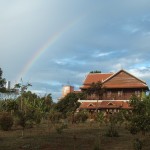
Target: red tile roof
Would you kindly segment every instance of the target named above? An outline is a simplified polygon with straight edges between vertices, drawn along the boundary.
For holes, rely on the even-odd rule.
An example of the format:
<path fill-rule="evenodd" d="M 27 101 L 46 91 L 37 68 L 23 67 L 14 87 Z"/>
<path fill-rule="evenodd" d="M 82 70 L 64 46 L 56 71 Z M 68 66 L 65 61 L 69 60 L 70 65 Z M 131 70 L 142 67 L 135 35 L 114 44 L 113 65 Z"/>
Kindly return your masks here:
<path fill-rule="evenodd" d="M 80 109 L 107 109 L 111 108 L 109 109 L 114 108 L 115 109 L 116 108 L 131 109 L 132 108 L 129 104 L 128 102 L 120 101 L 114 101 L 116 100 L 112 101 L 103 100 L 102 102 L 82 102 L 79 108 Z"/>
<path fill-rule="evenodd" d="M 102 101 L 100 105 L 100 108 L 122 108 L 127 109 L 132 108 L 130 107 L 128 102 L 120 101 Z"/>
<path fill-rule="evenodd" d="M 114 74 L 115 73 L 89 73 L 86 78 L 84 82 L 83 81 L 83 86 L 79 87 L 82 89 L 86 89 L 89 88 L 92 83 L 95 82 L 95 83 L 99 81 L 102 82 L 103 86 L 106 88 L 143 88 L 148 89 L 148 87 L 146 83 L 138 78 L 123 70 L 122 70 L 118 71 L 118 72 Z"/>
<path fill-rule="evenodd" d="M 95 83 L 99 81 L 102 82 L 108 78 L 109 77 L 113 75 L 113 73 L 89 73 L 86 78 L 83 84 L 92 84 L 94 81 Z"/>
<path fill-rule="evenodd" d="M 125 79 L 123 80 L 127 81 L 126 77 L 127 78 L 128 76 L 128 80 L 130 79 L 131 80 L 132 78 L 132 80 L 135 79 L 145 84 L 146 84 L 144 81 L 138 78 L 126 71 L 122 69 L 122 70 L 119 71 L 108 78 L 103 82 L 107 82 L 113 78 L 118 75 L 120 75 L 120 76 L 122 79 L 121 80 Z M 129 83 L 130 82 L 132 81 L 129 81 Z M 130 77 L 131 78 L 129 78 L 129 77 Z"/>
<path fill-rule="evenodd" d="M 89 84 L 100 82 L 98 81 L 102 82 L 114 74 L 112 73 L 89 73 L 84 81 L 83 86 L 79 88 L 82 88 L 80 89 L 85 88 L 87 88 L 91 85 Z"/>
<path fill-rule="evenodd" d="M 125 84 L 119 85 L 121 84 L 117 84 L 111 85 L 113 84 L 108 84 L 103 86 L 106 88 L 146 88 L 147 86 L 143 84 Z"/>
<path fill-rule="evenodd" d="M 129 73 L 124 70 L 121 70 L 119 71 L 110 77 L 106 79 L 103 83 L 103 86 L 107 88 L 144 88 L 148 89 L 148 87 L 146 83 L 138 78 Z"/>

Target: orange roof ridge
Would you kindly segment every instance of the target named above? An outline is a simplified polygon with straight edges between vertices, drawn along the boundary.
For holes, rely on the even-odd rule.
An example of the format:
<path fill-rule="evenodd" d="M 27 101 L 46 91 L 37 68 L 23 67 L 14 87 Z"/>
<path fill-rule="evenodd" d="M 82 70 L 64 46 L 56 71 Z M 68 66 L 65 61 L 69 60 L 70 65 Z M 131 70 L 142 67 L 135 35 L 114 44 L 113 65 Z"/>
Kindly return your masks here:
<path fill-rule="evenodd" d="M 141 86 L 145 88 L 148 88 L 148 85 L 146 84 L 147 83 L 138 78 L 126 71 L 122 69 L 120 70 L 119 71 L 115 73 L 109 72 L 111 73 L 91 73 L 87 74 L 85 80 L 83 82 L 82 87 L 81 85 L 80 89 L 88 88 L 92 83 L 96 83 L 100 81 L 103 85 L 107 87 L 107 86 L 113 88 L 129 88 L 130 85 L 130 89 L 131 88 L 135 87 L 140 88 Z M 136 83 L 128 85 L 127 81 L 126 84 L 121 84 L 123 85 L 117 84 L 119 85 L 115 84 L 113 85 L 112 83 L 110 86 L 109 81 L 118 75 L 120 73 L 124 73 L 130 77 L 135 79 L 139 81 L 139 83 Z"/>
<path fill-rule="evenodd" d="M 108 73 L 88 73 L 91 74 L 115 74 L 112 72 Z"/>
<path fill-rule="evenodd" d="M 125 70 L 124 71 L 123 69 L 119 71 L 123 71 L 135 78 L 140 81 L 147 85 L 145 81 L 138 78 Z"/>
<path fill-rule="evenodd" d="M 101 81 L 102 82 L 108 78 L 109 77 L 113 75 L 113 73 L 89 73 L 86 77 L 83 83 L 84 85 L 89 84 L 93 83 L 91 82 L 96 82 Z"/>
<path fill-rule="evenodd" d="M 136 77 L 123 69 L 120 70 L 105 80 L 103 83 L 106 82 L 118 74 L 122 71 L 133 77 L 142 82 L 146 85 L 147 85 L 146 82 Z"/>

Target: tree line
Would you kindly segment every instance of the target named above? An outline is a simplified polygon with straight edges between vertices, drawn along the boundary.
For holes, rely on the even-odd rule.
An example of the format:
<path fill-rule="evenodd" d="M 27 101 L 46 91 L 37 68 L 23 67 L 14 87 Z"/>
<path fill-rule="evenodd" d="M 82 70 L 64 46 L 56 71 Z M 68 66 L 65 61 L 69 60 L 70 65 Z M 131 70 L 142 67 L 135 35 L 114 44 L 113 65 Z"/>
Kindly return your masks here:
<path fill-rule="evenodd" d="M 41 120 L 46 120 L 53 124 L 59 123 L 61 119 L 65 120 L 69 120 L 67 122 L 75 123 L 84 122 L 88 119 L 90 115 L 87 110 L 83 110 L 77 113 L 76 112 L 77 108 L 79 108 L 80 104 L 77 99 L 85 99 L 88 93 L 96 93 L 101 97 L 103 91 L 101 91 L 101 82 L 96 84 L 92 84 L 90 88 L 84 93 L 71 93 L 66 96 L 56 103 L 53 102 L 52 95 L 48 94 L 42 97 L 41 97 L 34 93 L 28 90 L 29 84 L 21 85 L 23 84 L 17 84 L 16 86 L 20 91 L 20 95 L 14 99 L 10 99 L 0 100 L 0 125 L 1 129 L 6 130 L 10 130 L 13 125 L 18 125 L 22 127 L 22 137 L 24 134 L 24 129 L 27 127 L 32 127 L 39 124 L 43 121 Z M 129 101 L 131 108 L 132 106 L 132 111 L 122 110 L 118 113 L 113 114 L 108 116 L 104 116 L 103 112 L 97 112 L 95 116 L 95 121 L 99 123 L 100 125 L 105 123 L 107 128 L 106 135 L 111 137 L 118 136 L 118 126 L 124 125 L 128 131 L 132 134 L 140 134 L 144 136 L 150 132 L 150 95 L 144 95 L 141 101 L 137 96 L 133 95 Z M 0 92 L 4 92 L 7 90 L 3 87 L 6 81 L 2 76 L 2 71 L 0 68 Z M 59 131 L 65 127 L 61 125 L 62 126 L 57 130 Z M 139 138 L 137 141 L 140 142 Z"/>

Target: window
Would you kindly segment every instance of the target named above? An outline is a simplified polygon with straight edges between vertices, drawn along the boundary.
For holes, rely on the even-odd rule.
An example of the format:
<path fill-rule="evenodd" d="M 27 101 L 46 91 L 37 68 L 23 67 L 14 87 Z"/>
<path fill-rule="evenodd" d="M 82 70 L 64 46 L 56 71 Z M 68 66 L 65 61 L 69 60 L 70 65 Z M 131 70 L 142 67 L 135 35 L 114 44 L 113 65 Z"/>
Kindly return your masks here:
<path fill-rule="evenodd" d="M 122 96 L 123 92 L 124 91 L 118 91 L 118 96 Z"/>
<path fill-rule="evenodd" d="M 89 107 L 94 106 L 91 102 L 88 106 Z"/>
<path fill-rule="evenodd" d="M 113 103 L 109 102 L 108 105 L 115 105 Z"/>
<path fill-rule="evenodd" d="M 140 91 L 135 91 L 135 95 L 139 97 L 140 97 Z"/>
<path fill-rule="evenodd" d="M 111 95 L 111 91 L 107 91 L 107 96 L 110 97 Z"/>

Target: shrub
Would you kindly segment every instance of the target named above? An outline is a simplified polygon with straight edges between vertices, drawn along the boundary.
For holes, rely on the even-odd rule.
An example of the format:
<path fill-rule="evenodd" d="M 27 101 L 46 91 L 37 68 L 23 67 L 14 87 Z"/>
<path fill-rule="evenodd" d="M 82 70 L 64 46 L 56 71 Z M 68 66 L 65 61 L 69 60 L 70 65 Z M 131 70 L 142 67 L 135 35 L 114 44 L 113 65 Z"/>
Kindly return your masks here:
<path fill-rule="evenodd" d="M 33 119 L 32 119 L 35 123 L 36 124 L 40 124 L 42 119 L 42 113 L 40 111 L 36 110 L 33 115 Z"/>
<path fill-rule="evenodd" d="M 59 112 L 55 111 L 51 111 L 49 114 L 49 118 L 52 123 L 58 123 L 62 117 L 62 114 Z"/>
<path fill-rule="evenodd" d="M 103 124 L 105 118 L 104 117 L 104 113 L 103 112 L 99 112 L 97 115 L 95 120 L 99 123 L 99 125 Z"/>
<path fill-rule="evenodd" d="M 119 136 L 118 131 L 117 131 L 115 126 L 113 125 L 109 125 L 106 131 L 106 134 L 105 135 L 109 137 L 118 137 Z"/>
<path fill-rule="evenodd" d="M 76 123 L 83 122 L 81 123 L 85 122 L 88 118 L 88 113 L 84 111 L 82 111 L 80 112 L 76 114 L 75 113 L 74 119 Z"/>
<path fill-rule="evenodd" d="M 17 117 L 16 122 L 17 120 L 17 125 L 19 125 L 24 129 L 26 127 L 27 117 L 25 113 L 26 112 L 20 111 L 19 110 L 16 114 Z"/>
<path fill-rule="evenodd" d="M 118 127 L 118 123 L 120 123 L 120 117 L 119 119 L 118 114 L 114 113 L 116 114 L 111 114 L 108 116 L 108 120 L 107 125 L 108 125 L 106 131 L 106 136 L 113 137 L 118 137 L 119 136 L 118 129 L 119 125 Z"/>
<path fill-rule="evenodd" d="M 10 130 L 13 124 L 13 119 L 11 115 L 7 112 L 4 112 L 0 114 L 0 125 L 2 130 L 6 131 Z"/>
<path fill-rule="evenodd" d="M 99 137 L 97 138 L 96 138 L 93 150 L 101 150 L 102 149 L 101 146 Z"/>
<path fill-rule="evenodd" d="M 143 145 L 142 141 L 137 138 L 136 138 L 133 144 L 133 146 L 134 150 L 142 150 Z"/>
<path fill-rule="evenodd" d="M 63 130 L 69 127 L 65 124 L 61 124 L 56 126 L 56 131 L 58 134 L 62 134 Z"/>
<path fill-rule="evenodd" d="M 129 126 L 129 130 L 131 134 L 137 134 L 138 132 L 138 128 L 134 126 Z"/>

